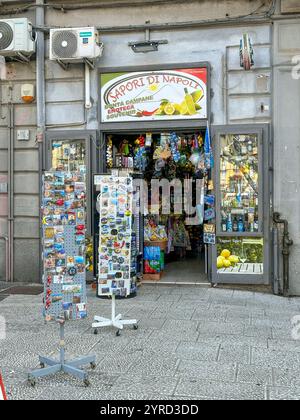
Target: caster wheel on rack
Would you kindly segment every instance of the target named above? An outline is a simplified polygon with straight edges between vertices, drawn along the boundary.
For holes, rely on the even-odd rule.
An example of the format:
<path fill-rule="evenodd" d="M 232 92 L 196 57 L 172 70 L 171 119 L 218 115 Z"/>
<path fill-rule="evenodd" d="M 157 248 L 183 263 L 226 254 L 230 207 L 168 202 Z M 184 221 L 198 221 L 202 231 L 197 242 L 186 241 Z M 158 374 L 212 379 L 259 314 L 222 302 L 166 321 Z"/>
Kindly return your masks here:
<path fill-rule="evenodd" d="M 118 337 L 121 336 L 121 333 L 119 329 L 116 333 L 117 338 Z"/>
<path fill-rule="evenodd" d="M 92 370 L 95 370 L 96 368 L 96 363 L 92 362 L 91 364 L 90 362 L 90 366 Z"/>
<path fill-rule="evenodd" d="M 138 325 L 134 325 L 133 328 L 135 330 L 139 329 L 138 328 Z"/>
<path fill-rule="evenodd" d="M 85 379 L 84 382 L 85 387 L 89 387 L 91 384 L 89 380 L 87 379 Z"/>
<path fill-rule="evenodd" d="M 98 329 L 94 329 L 94 335 L 98 335 Z"/>
<path fill-rule="evenodd" d="M 28 384 L 33 388 L 35 388 L 36 384 L 36 380 L 33 378 L 29 378 L 28 380 Z"/>
<path fill-rule="evenodd" d="M 45 364 L 44 363 L 40 363 L 40 368 L 43 369 L 45 368 Z"/>

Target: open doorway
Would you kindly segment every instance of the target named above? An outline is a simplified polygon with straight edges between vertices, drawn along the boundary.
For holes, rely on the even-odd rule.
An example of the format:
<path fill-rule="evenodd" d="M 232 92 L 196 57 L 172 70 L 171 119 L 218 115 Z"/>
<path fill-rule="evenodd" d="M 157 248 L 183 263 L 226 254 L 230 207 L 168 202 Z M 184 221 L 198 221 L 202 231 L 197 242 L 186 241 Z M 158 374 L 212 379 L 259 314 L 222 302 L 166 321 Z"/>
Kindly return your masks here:
<path fill-rule="evenodd" d="M 207 177 L 202 162 L 205 130 L 189 131 L 178 131 L 174 133 L 116 133 L 105 136 L 106 144 L 106 171 L 117 169 L 126 173 L 142 177 L 146 186 L 147 204 L 144 208 L 144 242 L 146 247 L 155 246 L 160 241 L 164 241 L 164 245 L 161 249 L 160 262 L 160 283 L 183 284 L 187 283 L 198 284 L 208 282 L 206 272 L 206 251 L 203 236 L 204 191 L 207 190 Z M 146 253 L 144 259 L 144 274 L 158 268 L 153 266 Z M 158 256 L 155 259 L 157 265 Z"/>

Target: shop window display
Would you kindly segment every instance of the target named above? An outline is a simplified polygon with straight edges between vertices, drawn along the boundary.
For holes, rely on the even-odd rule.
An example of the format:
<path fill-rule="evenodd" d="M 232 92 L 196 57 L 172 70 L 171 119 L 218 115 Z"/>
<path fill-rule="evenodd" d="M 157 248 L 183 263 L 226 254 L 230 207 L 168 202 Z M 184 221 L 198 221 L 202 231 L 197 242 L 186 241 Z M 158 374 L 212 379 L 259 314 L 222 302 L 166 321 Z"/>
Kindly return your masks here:
<path fill-rule="evenodd" d="M 217 268 L 219 273 L 242 274 L 263 274 L 264 268 L 264 242 L 263 238 L 257 238 L 224 237 L 218 238 L 217 249 Z"/>
<path fill-rule="evenodd" d="M 205 130 L 192 133 L 144 133 L 140 135 L 115 135 L 107 137 L 106 162 L 107 170 L 116 169 L 141 173 L 148 186 L 148 195 L 145 208 L 145 228 L 144 235 L 146 255 L 150 255 L 145 261 L 145 273 L 162 275 L 164 264 L 193 259 L 200 263 L 198 268 L 199 273 L 204 272 L 203 261 L 204 242 L 203 237 L 203 222 L 214 224 L 215 213 L 214 206 L 213 186 L 210 176 L 210 171 L 207 166 L 207 155 L 205 145 Z M 172 184 L 169 196 L 165 195 L 163 191 L 154 189 L 152 182 L 166 180 L 170 183 L 179 182 L 179 190 Z M 153 259 L 149 252 L 151 246 L 157 248 L 159 258 Z"/>
<path fill-rule="evenodd" d="M 220 167 L 220 189 L 221 211 L 220 231 L 229 233 L 236 232 L 258 232 L 262 229 L 259 225 L 259 182 L 258 137 L 255 133 L 250 135 L 225 135 L 220 137 L 221 146 Z"/>

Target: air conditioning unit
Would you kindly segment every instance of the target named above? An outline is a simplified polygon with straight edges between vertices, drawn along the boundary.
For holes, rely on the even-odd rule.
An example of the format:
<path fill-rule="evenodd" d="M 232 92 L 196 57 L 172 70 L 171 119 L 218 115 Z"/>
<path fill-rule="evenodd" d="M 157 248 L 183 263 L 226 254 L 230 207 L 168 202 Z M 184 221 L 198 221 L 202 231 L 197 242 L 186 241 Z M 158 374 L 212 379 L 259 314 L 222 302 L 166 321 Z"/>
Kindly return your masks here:
<path fill-rule="evenodd" d="M 76 62 L 83 62 L 85 59 L 92 60 L 101 56 L 103 49 L 103 44 L 99 43 L 99 35 L 95 27 L 85 27 L 83 28 L 75 28 L 53 29 L 50 30 L 50 60 L 56 60 L 67 63 Z"/>
<path fill-rule="evenodd" d="M 22 55 L 27 57 L 31 55 L 35 52 L 35 42 L 33 38 L 32 31 L 32 25 L 27 18 L 18 18 L 12 19 L 0 20 L 0 56 L 12 56 Z"/>

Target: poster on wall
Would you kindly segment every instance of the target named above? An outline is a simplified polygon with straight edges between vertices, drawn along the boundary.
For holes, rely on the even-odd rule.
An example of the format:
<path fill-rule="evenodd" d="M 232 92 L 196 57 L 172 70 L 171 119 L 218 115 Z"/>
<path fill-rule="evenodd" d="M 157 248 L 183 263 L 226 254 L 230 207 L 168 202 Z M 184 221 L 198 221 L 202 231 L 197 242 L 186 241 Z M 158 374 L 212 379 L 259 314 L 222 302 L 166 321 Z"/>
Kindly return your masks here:
<path fill-rule="evenodd" d="M 42 224 L 43 237 L 42 242 L 43 247 L 44 313 L 46 321 L 51 321 L 61 317 L 67 320 L 81 319 L 87 317 L 86 298 L 86 196 L 86 184 L 85 173 L 71 172 L 47 171 L 43 177 Z"/>
<path fill-rule="evenodd" d="M 208 88 L 207 90 L 208 70 L 205 66 L 200 68 L 190 68 L 169 70 L 116 73 L 109 73 L 101 74 L 100 80 L 101 86 L 101 122 L 107 122 L 158 121 L 165 120 L 176 120 L 207 119 L 208 113 Z"/>

